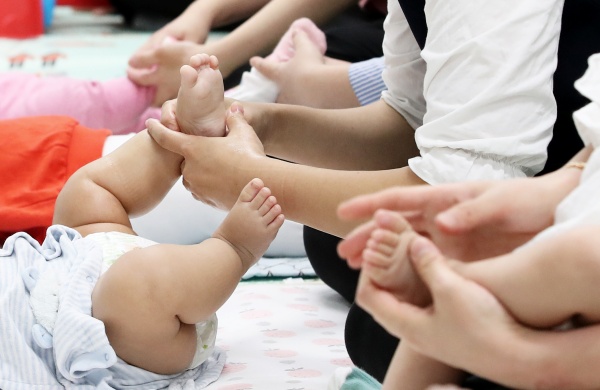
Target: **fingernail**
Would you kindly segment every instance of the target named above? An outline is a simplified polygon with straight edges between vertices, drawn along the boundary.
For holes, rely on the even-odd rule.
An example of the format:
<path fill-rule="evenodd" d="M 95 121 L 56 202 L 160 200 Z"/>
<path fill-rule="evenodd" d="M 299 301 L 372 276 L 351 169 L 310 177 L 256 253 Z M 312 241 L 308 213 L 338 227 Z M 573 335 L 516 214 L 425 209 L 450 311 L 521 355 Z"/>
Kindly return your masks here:
<path fill-rule="evenodd" d="M 440 213 L 436 218 L 438 222 L 447 227 L 453 227 L 457 225 L 457 220 L 455 216 L 451 213 L 447 212 L 443 213 Z"/>
<path fill-rule="evenodd" d="M 416 259 L 420 259 L 425 257 L 432 253 L 435 249 L 428 240 L 422 237 L 417 237 L 413 245 L 412 251 L 413 255 Z"/>
<path fill-rule="evenodd" d="M 230 112 L 233 114 L 238 113 L 243 114 L 243 107 L 240 105 L 233 103 L 230 107 Z"/>

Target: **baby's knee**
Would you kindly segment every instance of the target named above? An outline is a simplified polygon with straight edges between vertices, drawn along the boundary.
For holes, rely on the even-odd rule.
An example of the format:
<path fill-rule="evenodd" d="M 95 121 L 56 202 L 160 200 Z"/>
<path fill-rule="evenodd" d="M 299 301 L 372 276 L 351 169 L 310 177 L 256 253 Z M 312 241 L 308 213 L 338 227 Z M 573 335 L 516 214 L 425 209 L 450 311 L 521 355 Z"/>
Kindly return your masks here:
<path fill-rule="evenodd" d="M 165 276 L 160 264 L 153 262 L 152 257 L 148 258 L 141 249 L 135 249 L 122 256 L 100 278 L 92 294 L 93 316 L 104 323 L 106 334 L 111 345 L 119 357 L 128 363 L 158 374 L 173 374 L 186 370 L 193 359 L 195 350 L 196 332 L 194 325 L 182 324 L 174 313 L 168 291 L 175 287 L 167 281 L 171 279 Z"/>

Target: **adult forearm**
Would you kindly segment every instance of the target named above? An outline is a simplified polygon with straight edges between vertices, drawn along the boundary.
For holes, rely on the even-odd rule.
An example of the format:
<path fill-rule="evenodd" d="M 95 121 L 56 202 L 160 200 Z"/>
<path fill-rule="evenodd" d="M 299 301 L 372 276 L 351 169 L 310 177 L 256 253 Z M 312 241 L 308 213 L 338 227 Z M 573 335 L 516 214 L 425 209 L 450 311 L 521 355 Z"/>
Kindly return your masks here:
<path fill-rule="evenodd" d="M 551 212 L 553 212 L 558 204 L 572 191 L 579 185 L 582 171 L 582 167 L 571 163 L 586 163 L 594 148 L 590 147 L 585 147 L 579 152 L 562 168 L 535 179 L 540 182 L 545 189 L 546 197 L 545 202 L 549 204 L 552 208 Z"/>
<path fill-rule="evenodd" d="M 272 49 L 294 20 L 303 17 L 310 18 L 318 24 L 324 23 L 356 1 L 350 0 L 332 0 L 324 2 L 320 0 L 272 0 L 244 23 L 221 39 L 210 46 L 210 52 L 222 60 L 221 72 L 226 76 L 238 67 L 248 62 L 251 57 L 257 55 L 265 55 Z"/>
<path fill-rule="evenodd" d="M 295 80 L 297 87 L 288 94 L 284 93 L 284 88 L 280 86 L 281 91 L 277 99 L 277 103 L 286 103 L 318 108 L 331 109 L 353 108 L 361 105 L 357 96 L 350 82 L 349 73 L 350 63 L 342 61 L 326 58 L 325 63 L 319 67 L 307 68 L 305 72 L 301 72 Z"/>
<path fill-rule="evenodd" d="M 317 109 L 298 106 L 243 103 L 247 118 L 263 143 L 267 154 L 286 160 L 317 167 L 347 170 L 378 170 L 405 167 L 408 159 L 419 154 L 414 139 L 414 131 L 401 115 L 382 101 L 367 106 L 349 109 L 331 110 Z"/>
<path fill-rule="evenodd" d="M 358 224 L 358 222 L 341 221 L 337 216 L 336 211 L 341 202 L 358 195 L 374 192 L 388 187 L 424 184 L 408 167 L 391 170 L 373 171 L 344 171 L 316 168 L 269 158 L 263 158 L 249 162 L 243 167 L 237 166 L 235 175 L 237 184 L 236 189 L 240 188 L 253 177 L 260 177 L 276 196 L 286 218 L 338 236 L 342 237 Z M 235 191 L 230 194 L 230 201 L 234 200 Z"/>
<path fill-rule="evenodd" d="M 257 12 L 271 0 L 246 0 L 242 1 L 236 0 L 197 0 L 189 6 L 188 10 L 196 15 L 203 16 L 208 16 L 212 22 L 210 27 L 216 28 L 240 21 L 250 17 Z"/>

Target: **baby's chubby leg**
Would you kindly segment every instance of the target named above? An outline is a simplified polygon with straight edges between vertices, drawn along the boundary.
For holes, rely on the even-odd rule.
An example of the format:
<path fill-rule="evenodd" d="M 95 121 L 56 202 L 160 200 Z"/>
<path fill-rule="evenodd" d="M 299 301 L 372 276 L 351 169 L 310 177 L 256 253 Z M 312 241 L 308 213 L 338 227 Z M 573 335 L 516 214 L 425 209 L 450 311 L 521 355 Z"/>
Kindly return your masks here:
<path fill-rule="evenodd" d="M 223 79 L 218 67 L 218 61 L 216 57 L 205 54 L 198 54 L 190 57 L 190 64 L 181 67 L 181 84 L 177 98 L 176 117 L 181 131 L 185 133 L 206 136 L 225 136 L 225 112 Z"/>
<path fill-rule="evenodd" d="M 583 323 L 600 323 L 600 310 L 596 300 L 600 290 L 598 282 L 600 278 L 600 245 L 597 238 L 600 233 L 600 226 L 582 226 L 542 240 L 535 241 L 508 254 L 486 260 L 470 263 L 452 262 L 455 271 L 485 287 L 503 303 L 515 318 L 529 326 L 544 328 L 554 327 L 571 318 Z"/>
<path fill-rule="evenodd" d="M 196 331 L 195 324 L 210 318 L 230 296 L 246 271 L 263 255 L 284 221 L 280 206 L 260 179 L 253 179 L 243 190 L 228 216 L 210 239 L 196 245 L 176 245 L 158 244 L 150 247 L 134 249 L 121 256 L 99 279 L 92 294 L 93 316 L 103 322 L 111 345 L 119 357 L 128 363 L 156 373 L 173 374 L 188 369 L 196 350 Z"/>

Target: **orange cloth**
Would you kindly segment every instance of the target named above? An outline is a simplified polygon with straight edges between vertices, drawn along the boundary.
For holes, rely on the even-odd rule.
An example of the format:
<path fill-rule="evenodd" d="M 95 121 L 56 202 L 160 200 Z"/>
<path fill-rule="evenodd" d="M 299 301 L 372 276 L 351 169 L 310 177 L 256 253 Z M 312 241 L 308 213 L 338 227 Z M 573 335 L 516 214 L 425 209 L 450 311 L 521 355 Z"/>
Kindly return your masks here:
<path fill-rule="evenodd" d="M 55 116 L 31 117 L 0 121 L 0 243 L 4 242 L 7 237 L 18 231 L 26 231 L 40 242 L 44 240 L 46 228 L 52 224 L 55 200 L 69 177 L 80 167 L 101 157 L 105 140 L 112 133 L 108 130 L 100 130 L 84 127 L 72 118 Z"/>

